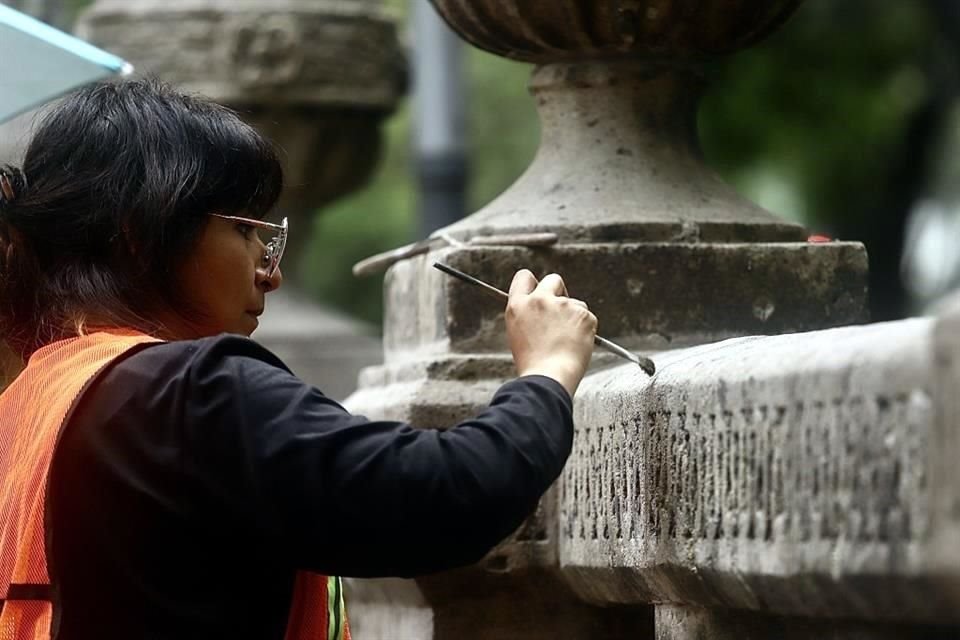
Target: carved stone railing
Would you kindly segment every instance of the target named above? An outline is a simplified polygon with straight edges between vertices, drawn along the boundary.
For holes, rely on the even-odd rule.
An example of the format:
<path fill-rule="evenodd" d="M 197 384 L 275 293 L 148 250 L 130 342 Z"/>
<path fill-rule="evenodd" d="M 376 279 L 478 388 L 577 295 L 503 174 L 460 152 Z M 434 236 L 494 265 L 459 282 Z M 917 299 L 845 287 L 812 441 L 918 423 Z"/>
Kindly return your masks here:
<path fill-rule="evenodd" d="M 934 494 L 956 498 L 960 484 L 933 478 L 932 468 L 953 469 L 957 431 L 956 395 L 956 360 L 960 355 L 956 316 L 938 321 L 922 319 L 785 336 L 744 338 L 659 355 L 657 374 L 651 380 L 633 367 L 619 366 L 586 378 L 577 397 L 575 448 L 561 483 L 559 501 L 560 565 L 576 593 L 588 601 L 610 605 L 657 603 L 657 638 L 725 637 L 769 637 L 775 629 L 793 626 L 848 637 L 911 637 L 951 637 L 959 629 L 924 627 L 960 623 L 956 513 L 935 532 Z"/>

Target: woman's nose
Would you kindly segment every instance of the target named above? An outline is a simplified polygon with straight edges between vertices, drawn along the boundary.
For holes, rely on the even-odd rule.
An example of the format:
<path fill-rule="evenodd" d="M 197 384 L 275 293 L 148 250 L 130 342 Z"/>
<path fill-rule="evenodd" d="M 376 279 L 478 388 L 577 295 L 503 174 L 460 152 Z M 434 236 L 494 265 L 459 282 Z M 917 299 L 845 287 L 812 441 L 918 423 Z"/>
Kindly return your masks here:
<path fill-rule="evenodd" d="M 259 286 L 261 286 L 267 292 L 276 290 L 281 286 L 283 279 L 282 271 L 278 266 L 271 275 L 267 275 L 266 270 L 259 268 L 256 271 Z"/>

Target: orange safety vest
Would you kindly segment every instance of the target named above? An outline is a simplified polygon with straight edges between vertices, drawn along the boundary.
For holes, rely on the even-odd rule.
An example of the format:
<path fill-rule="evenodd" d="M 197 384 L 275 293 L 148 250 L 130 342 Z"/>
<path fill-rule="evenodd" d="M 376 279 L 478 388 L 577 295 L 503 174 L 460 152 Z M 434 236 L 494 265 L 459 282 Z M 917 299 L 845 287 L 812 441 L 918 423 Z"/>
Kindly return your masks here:
<path fill-rule="evenodd" d="M 126 330 L 111 330 L 68 339 L 45 346 L 32 355 L 25 369 L 0 396 L 0 640 L 50 640 L 53 609 L 45 546 L 45 497 L 48 472 L 60 432 L 82 392 L 109 364 L 136 346 L 160 341 L 142 333 Z M 351 640 L 339 578 L 298 572 L 285 640 Z"/>

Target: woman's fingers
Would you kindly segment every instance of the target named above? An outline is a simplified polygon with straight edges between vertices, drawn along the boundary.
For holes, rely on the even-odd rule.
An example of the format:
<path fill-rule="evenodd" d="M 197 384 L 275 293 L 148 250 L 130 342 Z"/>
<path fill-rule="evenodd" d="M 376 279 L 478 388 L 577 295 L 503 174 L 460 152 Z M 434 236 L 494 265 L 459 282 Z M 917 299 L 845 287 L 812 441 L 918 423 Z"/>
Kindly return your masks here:
<path fill-rule="evenodd" d="M 533 287 L 536 280 L 530 272 L 522 271 L 515 276 L 511 289 L 511 298 L 505 313 L 507 336 L 518 372 L 522 375 L 545 375 L 559 382 L 572 397 L 590 362 L 596 329 L 596 319 L 582 300 L 569 298 L 563 279 L 558 274 L 549 274 Z"/>
<path fill-rule="evenodd" d="M 527 269 L 522 269 L 516 273 L 512 281 L 509 293 L 512 296 L 520 294 L 528 295 L 534 292 L 549 295 L 569 298 L 569 293 L 560 274 L 552 273 L 546 276 L 540 281 Z M 570 298 L 570 302 L 587 310 L 587 304 L 580 300 Z"/>
<path fill-rule="evenodd" d="M 543 278 L 537 286 L 536 291 L 540 293 L 566 297 L 568 295 L 564 281 L 557 273 L 551 273 Z"/>
<path fill-rule="evenodd" d="M 522 295 L 527 295 L 533 292 L 538 287 L 538 282 L 535 276 L 528 269 L 520 269 L 515 275 L 511 283 L 509 291 L 509 296 Z"/>

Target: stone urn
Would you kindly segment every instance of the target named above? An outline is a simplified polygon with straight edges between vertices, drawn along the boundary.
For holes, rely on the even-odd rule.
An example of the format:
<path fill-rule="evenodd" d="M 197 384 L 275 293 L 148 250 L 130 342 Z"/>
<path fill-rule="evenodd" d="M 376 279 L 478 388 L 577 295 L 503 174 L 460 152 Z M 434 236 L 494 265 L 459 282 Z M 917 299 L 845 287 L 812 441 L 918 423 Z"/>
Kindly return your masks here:
<path fill-rule="evenodd" d="M 542 117 L 543 133 L 541 149 L 529 170 L 514 186 L 484 209 L 445 230 L 455 236 L 468 236 L 479 228 L 489 233 L 536 229 L 557 232 L 566 241 L 717 242 L 803 240 L 803 231 L 797 225 L 787 224 L 738 195 L 703 164 L 696 133 L 696 115 L 702 84 L 698 69 L 701 62 L 749 46 L 777 27 L 792 14 L 802 0 L 613 1 L 569 0 L 558 1 L 430 0 L 454 30 L 476 46 L 502 56 L 538 65 L 529 85 Z"/>

